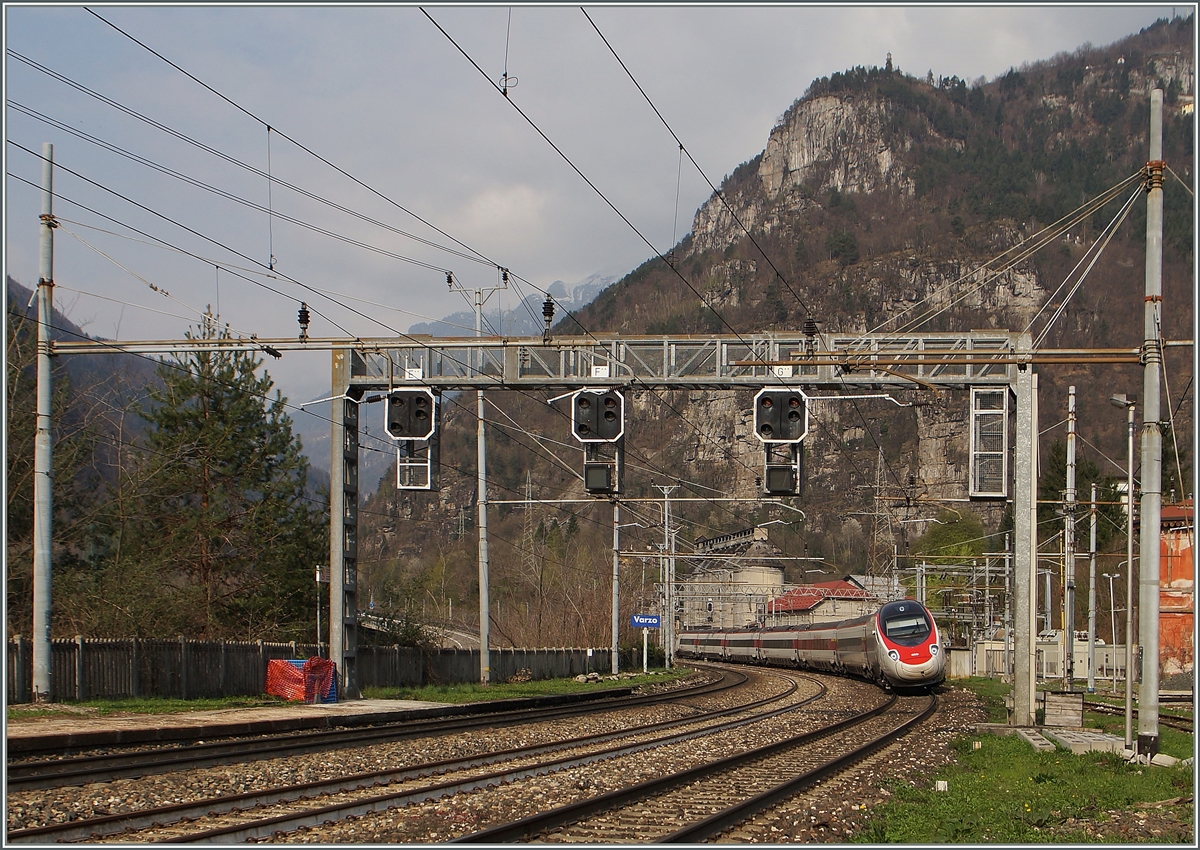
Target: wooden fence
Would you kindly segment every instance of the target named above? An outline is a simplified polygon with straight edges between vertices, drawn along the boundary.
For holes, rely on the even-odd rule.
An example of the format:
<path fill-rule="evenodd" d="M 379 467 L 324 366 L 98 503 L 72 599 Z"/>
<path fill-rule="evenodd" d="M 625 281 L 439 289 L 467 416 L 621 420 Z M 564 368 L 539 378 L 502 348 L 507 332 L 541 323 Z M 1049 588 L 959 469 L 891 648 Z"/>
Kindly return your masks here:
<path fill-rule="evenodd" d="M 78 637 L 51 641 L 51 690 L 54 701 L 133 697 L 196 698 L 263 694 L 267 664 L 269 660 L 307 658 L 319 653 L 315 644 L 142 639 L 97 639 Z M 477 682 L 480 674 L 479 650 L 365 646 L 357 649 L 358 686 L 396 687 Z M 528 670 L 532 679 L 567 677 L 589 672 L 607 673 L 611 668 L 609 649 L 566 648 L 562 649 L 491 649 L 490 662 L 492 680 L 500 683 Z M 20 635 L 8 642 L 6 689 L 8 704 L 27 703 L 32 699 L 32 644 Z"/>

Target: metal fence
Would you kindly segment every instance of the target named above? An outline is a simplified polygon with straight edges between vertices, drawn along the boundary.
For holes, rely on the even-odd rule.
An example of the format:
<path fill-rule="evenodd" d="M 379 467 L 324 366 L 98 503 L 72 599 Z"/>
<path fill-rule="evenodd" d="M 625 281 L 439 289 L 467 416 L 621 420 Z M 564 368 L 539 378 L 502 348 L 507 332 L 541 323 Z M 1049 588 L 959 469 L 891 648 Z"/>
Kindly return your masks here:
<path fill-rule="evenodd" d="M 1010 644 L 1007 648 L 1003 641 L 978 641 L 974 645 L 970 660 L 972 668 L 957 675 L 973 675 L 998 678 L 1011 673 L 1014 649 Z M 1104 644 L 1095 646 L 1095 665 L 1094 676 L 1097 681 L 1123 681 L 1125 673 L 1125 646 Z M 1036 647 L 1035 674 L 1039 680 L 1050 680 L 1062 677 L 1065 662 L 1062 644 L 1047 642 L 1037 642 Z M 1075 679 L 1088 679 L 1088 656 L 1086 644 L 1077 643 L 1074 648 L 1073 671 Z M 1138 646 L 1133 646 L 1134 659 L 1138 657 Z"/>
<path fill-rule="evenodd" d="M 177 640 L 97 639 L 80 637 L 51 641 L 51 693 L 56 701 L 101 698 L 155 697 L 184 699 L 263 694 L 268 660 L 306 658 L 319 654 L 316 644 Z M 399 687 L 476 682 L 480 679 L 479 650 L 364 646 L 357 649 L 359 687 Z M 505 681 L 527 671 L 530 679 L 545 679 L 611 670 L 609 649 L 565 648 L 557 649 L 490 649 L 491 680 Z M 26 703 L 32 700 L 32 643 L 19 635 L 7 643 L 6 690 L 8 704 Z"/>

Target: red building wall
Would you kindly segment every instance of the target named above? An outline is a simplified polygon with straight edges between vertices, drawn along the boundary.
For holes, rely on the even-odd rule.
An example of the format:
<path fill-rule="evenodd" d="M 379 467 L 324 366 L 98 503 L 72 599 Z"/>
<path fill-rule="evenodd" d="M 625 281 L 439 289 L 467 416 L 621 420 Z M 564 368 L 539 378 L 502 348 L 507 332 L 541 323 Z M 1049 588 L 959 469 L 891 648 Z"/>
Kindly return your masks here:
<path fill-rule="evenodd" d="M 1162 675 L 1168 675 L 1194 671 L 1194 578 L 1195 574 L 1193 551 L 1194 523 L 1194 505 L 1191 501 L 1178 505 L 1163 505 L 1160 562 L 1160 661 Z"/>

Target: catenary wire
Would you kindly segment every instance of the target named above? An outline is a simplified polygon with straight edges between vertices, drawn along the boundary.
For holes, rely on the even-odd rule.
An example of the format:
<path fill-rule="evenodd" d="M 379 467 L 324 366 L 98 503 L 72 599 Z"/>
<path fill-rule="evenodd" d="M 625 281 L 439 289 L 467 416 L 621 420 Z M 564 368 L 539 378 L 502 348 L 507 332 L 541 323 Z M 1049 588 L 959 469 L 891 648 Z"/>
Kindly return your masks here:
<path fill-rule="evenodd" d="M 768 254 L 757 241 L 726 199 L 724 193 L 720 192 L 696 161 L 624 62 L 584 8 L 580 6 L 580 10 L 654 112 L 679 146 L 680 151 L 685 154 L 719 200 L 723 203 L 727 211 L 767 262 L 778 278 L 792 294 L 803 309 L 811 315 L 812 310 L 774 263 Z"/>
<path fill-rule="evenodd" d="M 140 239 L 83 222 L 56 216 L 56 221 L 80 227 L 155 248 L 181 253 L 211 265 L 217 266 L 227 271 L 238 271 L 262 276 L 271 279 L 279 279 L 274 272 L 239 266 L 192 254 L 169 244 Z M 451 327 L 473 332 L 474 328 L 439 318 L 418 313 L 398 307 L 314 286 L 317 291 L 323 294 L 381 308 L 400 314 L 431 322 L 436 322 Z"/>
<path fill-rule="evenodd" d="M 94 12 L 93 12 L 89 9 L 88 11 L 95 16 L 106 23 L 107 23 L 115 29 L 116 29 L 123 34 L 130 38 L 137 43 L 152 53 L 170 64 L 192 79 L 212 92 L 236 107 L 240 110 L 254 118 L 259 121 L 265 126 L 270 127 L 266 122 L 261 119 L 257 118 L 257 116 L 253 116 L 248 110 L 246 110 L 235 103 L 230 99 L 221 94 L 211 87 L 199 80 L 189 73 L 185 71 L 177 65 L 176 65 L 168 60 L 160 54 L 145 45 L 141 42 L 131 36 L 123 30 L 107 21 L 102 18 Z M 330 165 L 342 173 L 349 177 L 351 176 L 347 174 L 343 171 L 335 166 L 332 166 L 332 163 L 328 163 L 328 161 L 318 156 L 318 158 Z M 736 335 L 737 331 L 730 326 L 729 326 L 727 322 L 725 322 L 723 318 L 719 316 L 714 309 L 713 313 L 718 315 L 718 319 L 719 318 L 721 318 L 722 322 L 726 324 L 726 326 L 733 330 Z M 684 281 L 685 284 L 689 286 L 689 289 L 690 287 L 694 293 L 695 291 L 694 287 L 691 287 L 688 281 L 680 275 L 680 279 Z M 299 147 L 311 153 L 313 153 L 306 148 L 306 147 L 297 143 Z M 687 418 L 682 416 L 682 414 L 678 414 L 678 411 L 674 411 L 685 421 L 689 421 L 686 419 Z M 580 173 L 580 176 L 591 185 L 590 183 L 585 176 Z M 557 151 L 558 150 L 556 146 L 555 147 L 551 141 L 547 138 L 546 140 L 550 143 L 553 148 L 554 146 Z M 284 134 L 280 134 L 283 135 L 291 141 L 295 142 L 296 144 L 295 140 L 291 139 Z M 567 162 L 572 165 L 573 169 L 575 167 L 574 166 L 570 161 L 568 158 Z M 605 198 L 604 197 L 602 193 L 600 193 L 602 198 L 606 200 L 607 203 L 607 198 Z M 535 124 L 534 126 L 536 130 L 537 128 L 539 133 L 541 133 L 540 129 L 538 129 Z M 636 230 L 638 229 L 634 228 L 635 232 L 638 232 L 639 236 L 642 234 Z M 615 211 L 617 211 L 620 216 L 620 211 L 613 207 Z M 668 404 L 667 406 L 673 410 L 675 409 Z M 427 12 L 425 12 L 426 16 L 429 17 Z M 653 249 L 653 244 L 649 246 Z M 701 299 L 703 303 L 703 298 L 701 295 Z M 595 190 L 599 193 L 599 189 Z M 528 306 L 526 303 L 526 307 L 528 310 Z M 711 309 L 711 305 L 707 305 Z M 453 39 L 450 39 L 453 44 Z M 472 59 L 472 64 L 475 64 Z M 565 155 L 564 154 L 564 159 L 566 159 Z M 423 222 L 427 224 L 429 223 L 427 222 Z M 449 235 L 443 233 L 443 235 Z M 651 244 L 648 241 L 647 244 Z M 693 427 L 697 427 L 694 425 L 693 423 Z M 436 21 L 435 23 L 434 21 L 435 25 L 436 27 Z M 491 82 L 489 78 L 489 83 Z M 612 206 L 610 201 L 610 206 Z M 432 18 L 429 19 L 432 21 Z M 578 169 L 575 170 L 578 172 Z M 632 224 L 629 225 L 632 227 Z M 675 273 L 678 275 L 678 272 Z M 448 33 L 447 36 L 449 38 Z M 529 120 L 528 118 L 525 120 Z M 545 137 L 543 133 L 543 137 Z M 561 152 L 560 150 L 560 154 L 561 156 Z M 453 237 L 449 237 L 447 238 L 451 238 Z M 461 244 L 463 243 L 459 243 L 457 244 Z M 453 240 L 456 241 L 457 243 L 457 240 Z M 441 29 L 440 26 L 439 29 Z M 445 32 L 444 29 L 443 32 Z M 476 67 L 478 67 L 477 64 Z M 521 114 L 524 115 L 524 113 Z M 594 185 L 593 188 L 595 188 Z M 621 217 L 624 218 L 624 216 Z M 626 221 L 628 221 L 627 218 Z M 696 294 L 699 295 L 699 293 Z M 523 303 L 525 303 L 524 300 Z M 469 56 L 468 59 L 470 58 Z M 644 236 L 643 239 L 644 241 Z M 661 258 L 661 253 L 660 256 Z M 576 321 L 578 324 L 577 320 Z"/>
<path fill-rule="evenodd" d="M 421 221 L 428 226 L 433 227 L 433 229 L 455 242 L 455 244 L 459 244 L 467 250 L 471 251 L 477 254 L 480 252 L 475 251 L 468 246 L 455 239 L 448 234 L 435 227 L 428 222 L 412 213 L 389 198 L 387 198 L 377 191 L 370 187 L 366 185 L 332 163 L 316 154 L 308 148 L 285 134 L 272 127 L 275 131 L 285 138 L 297 145 L 303 150 L 309 153 L 332 167 L 358 184 L 363 186 L 388 201 L 398 208 L 409 214 L 414 215 L 417 219 Z M 251 116 L 265 127 L 271 127 L 268 123 L 262 119 L 252 115 L 249 111 L 237 104 L 229 98 L 217 91 L 207 84 L 201 81 L 193 75 L 179 67 L 179 66 L 167 59 L 135 38 L 119 28 L 109 22 L 105 20 L 100 16 L 93 12 L 89 9 L 88 11 L 95 16 L 106 23 L 107 23 L 119 32 L 125 35 L 148 51 L 162 59 L 190 78 L 192 79 L 205 88 L 217 95 L 237 108 L 244 113 Z M 672 406 L 668 404 L 668 408 L 670 409 L 684 421 L 691 425 L 697 432 L 703 434 L 702 430 L 697 426 L 689 421 L 686 417 Z M 522 304 L 534 319 L 536 322 L 536 317 L 529 306 L 527 301 L 523 297 Z M 38 66 L 37 63 L 33 63 L 32 60 L 25 60 L 24 57 L 18 57 L 25 61 L 32 66 L 42 69 L 44 66 Z M 567 311 L 569 316 L 578 324 L 579 324 L 578 320 L 576 319 L 570 311 Z M 693 287 L 690 286 L 690 283 L 680 276 L 680 277 L 684 282 L 686 284 L 695 291 Z M 49 69 L 45 69 L 47 73 L 57 76 L 54 72 L 50 72 Z M 246 259 L 251 260 L 249 261 L 254 262 L 252 258 L 247 257 Z M 524 280 L 518 276 L 513 276 L 522 280 Z M 491 83 L 490 78 L 488 83 Z M 77 86 L 78 88 L 78 84 L 73 84 Z M 496 268 L 499 268 L 498 264 Z M 583 330 L 587 332 L 585 328 Z M 587 180 L 586 176 L 584 179 Z M 551 142 L 551 143 L 553 147 L 553 143 Z M 728 326 L 728 323 L 725 324 Z M 582 328 L 582 325 L 579 326 Z M 636 227 L 635 230 L 636 233 Z"/>

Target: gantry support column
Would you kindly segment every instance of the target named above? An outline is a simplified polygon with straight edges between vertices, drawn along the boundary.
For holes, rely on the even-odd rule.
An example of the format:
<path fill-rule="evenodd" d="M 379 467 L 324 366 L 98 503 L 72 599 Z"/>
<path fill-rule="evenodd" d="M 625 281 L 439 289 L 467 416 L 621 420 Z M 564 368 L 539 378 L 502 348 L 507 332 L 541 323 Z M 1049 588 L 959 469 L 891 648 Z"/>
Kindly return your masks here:
<path fill-rule="evenodd" d="M 1016 399 L 1016 431 L 1013 486 L 1015 599 L 1013 628 L 1015 643 L 1012 726 L 1034 726 L 1036 686 L 1034 617 L 1037 557 L 1036 494 L 1037 440 L 1036 375 L 1030 362 L 1018 367 L 1015 385 Z M 1017 351 L 1029 351 L 1031 344 L 1029 335 L 1022 335 Z"/>
<path fill-rule="evenodd" d="M 330 501 L 330 659 L 335 662 L 340 679 L 339 699 L 357 699 L 360 695 L 356 672 L 357 626 L 357 540 L 359 427 L 357 398 L 347 397 L 362 393 L 350 389 L 351 366 L 355 353 L 337 349 L 332 356 L 332 371 Z"/>

